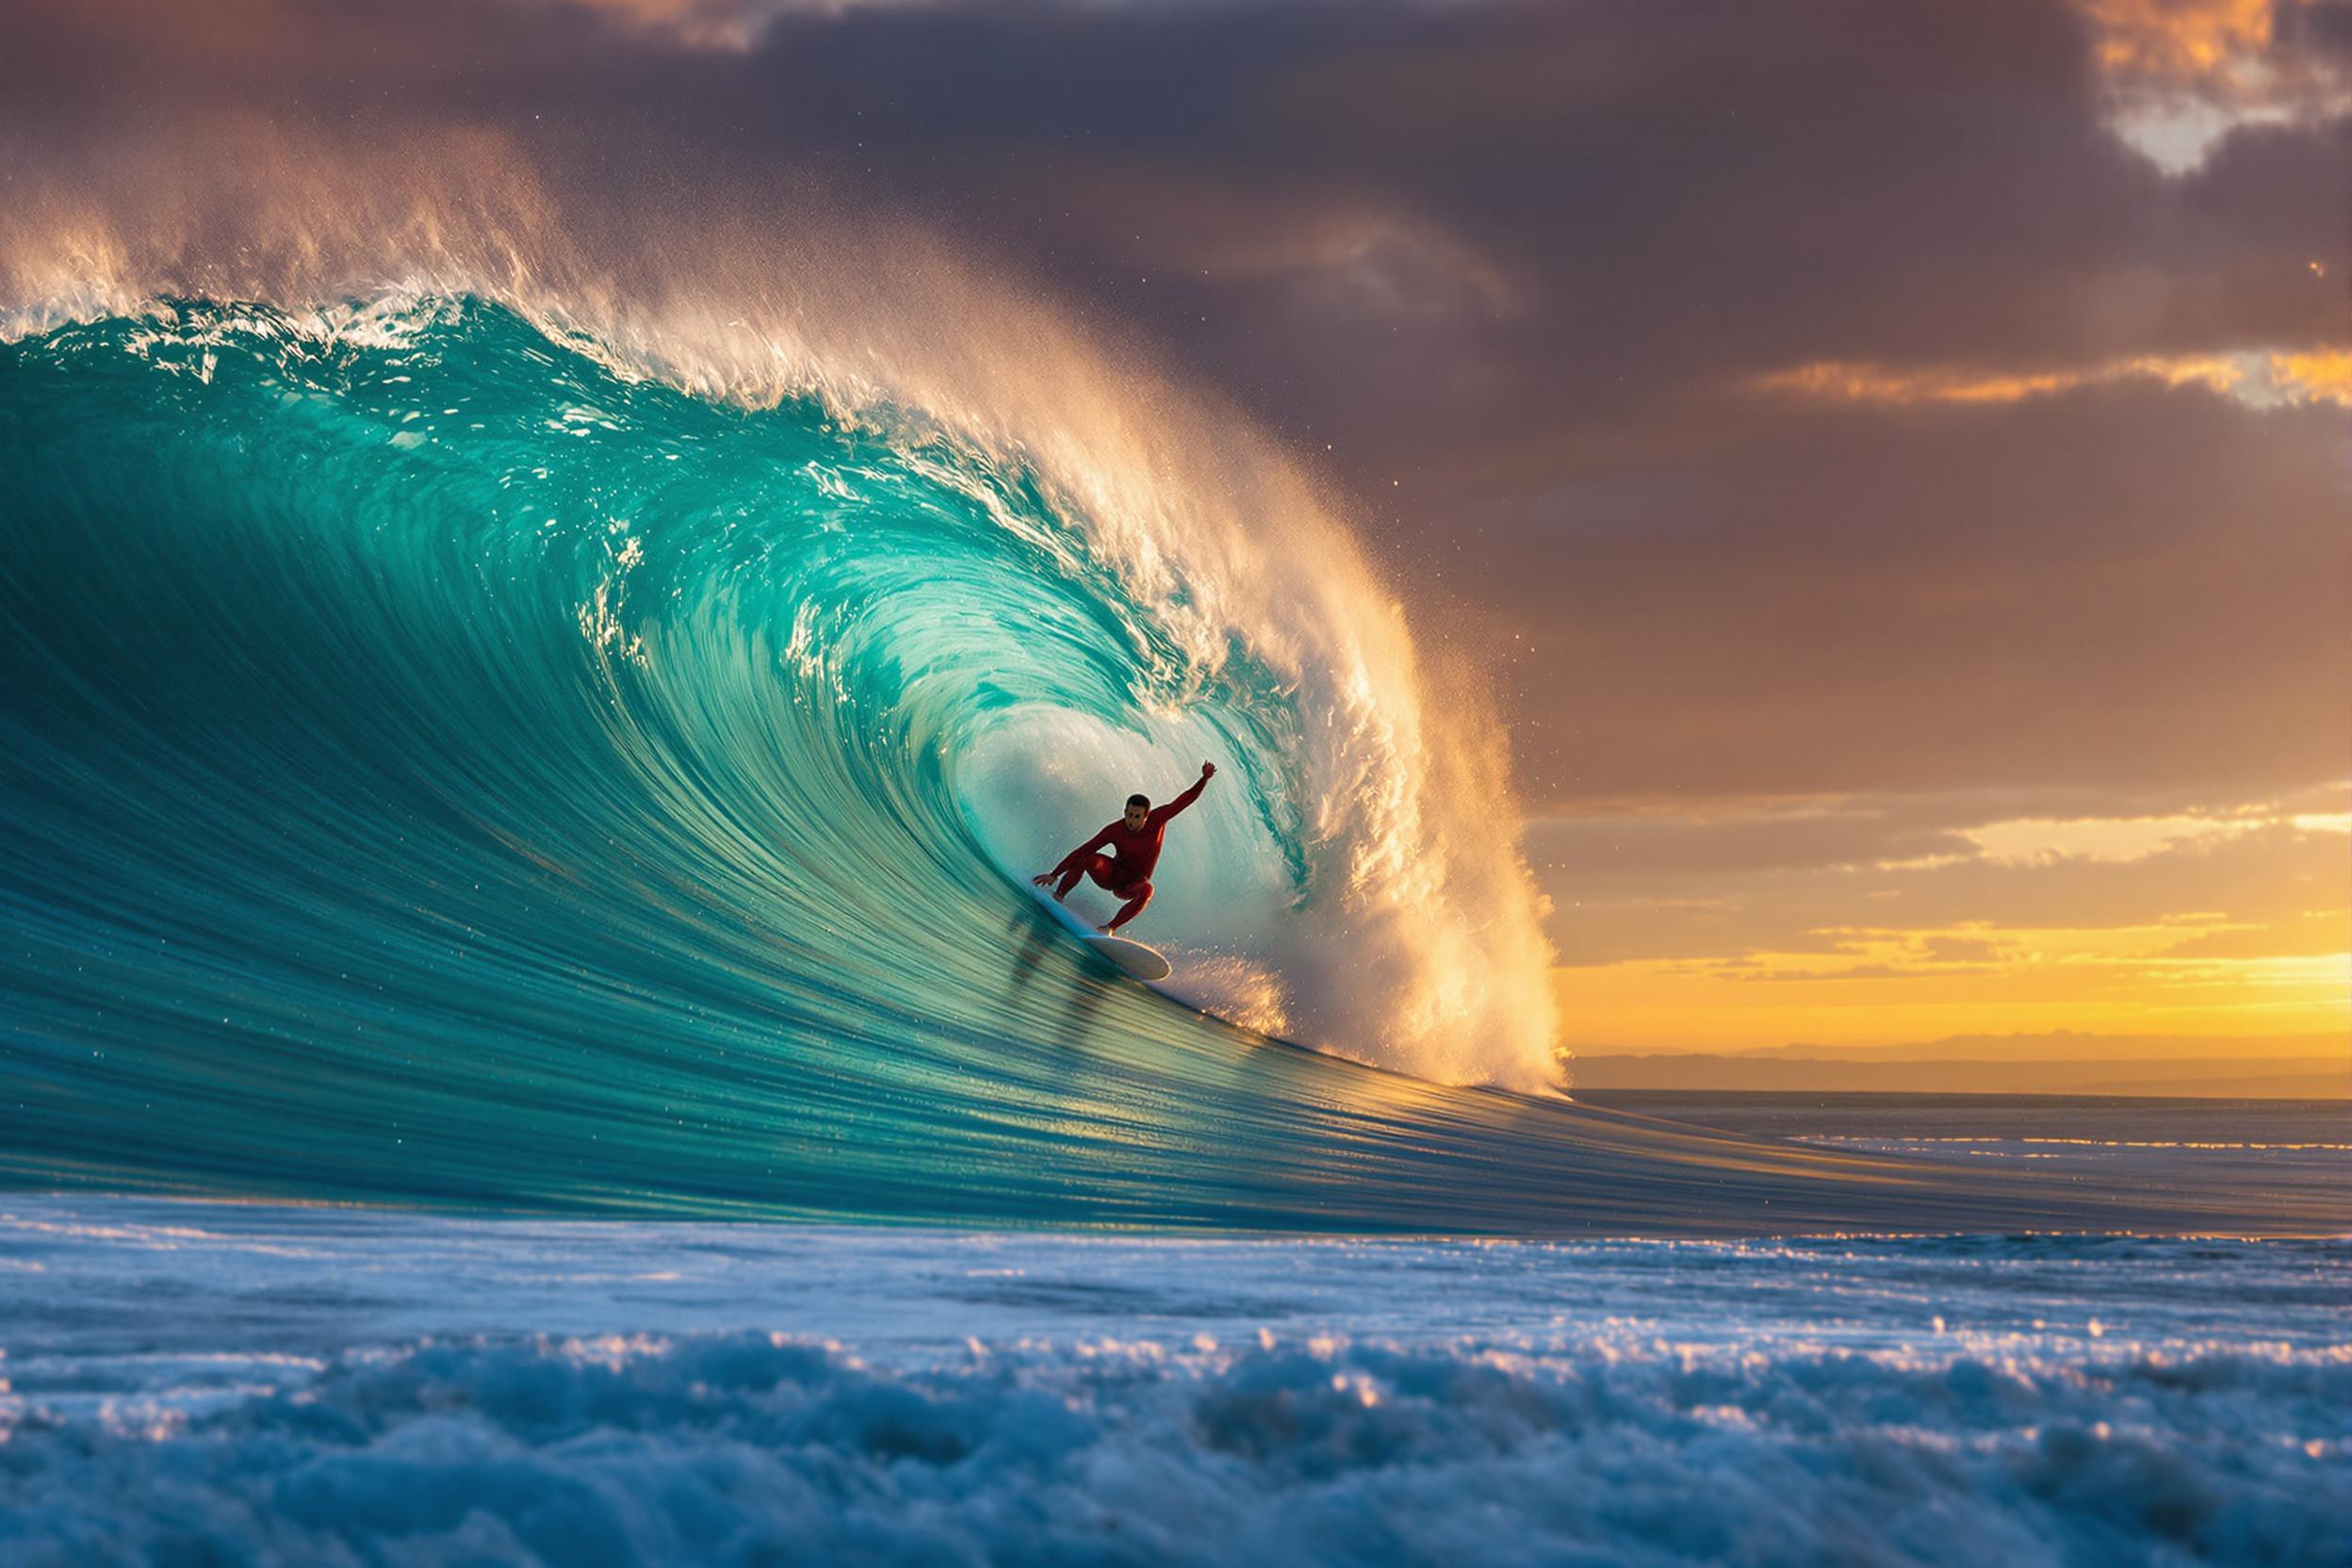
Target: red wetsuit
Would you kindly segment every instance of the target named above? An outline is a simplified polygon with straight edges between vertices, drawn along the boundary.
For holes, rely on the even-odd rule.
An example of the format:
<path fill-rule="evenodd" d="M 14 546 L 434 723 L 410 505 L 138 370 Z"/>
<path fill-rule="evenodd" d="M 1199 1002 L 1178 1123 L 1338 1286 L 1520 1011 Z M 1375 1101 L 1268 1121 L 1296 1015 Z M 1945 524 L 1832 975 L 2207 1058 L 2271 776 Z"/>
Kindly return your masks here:
<path fill-rule="evenodd" d="M 1150 811 L 1142 830 L 1129 829 L 1123 816 L 1075 849 L 1055 867 L 1056 899 L 1065 897 L 1084 875 L 1126 901 L 1108 925 L 1114 931 L 1141 912 L 1153 894 L 1150 877 L 1159 858 L 1168 822 L 1195 802 L 1208 782 L 1205 776 L 1172 800 Z M 1098 852 L 1106 848 L 1116 851 L 1115 857 Z"/>

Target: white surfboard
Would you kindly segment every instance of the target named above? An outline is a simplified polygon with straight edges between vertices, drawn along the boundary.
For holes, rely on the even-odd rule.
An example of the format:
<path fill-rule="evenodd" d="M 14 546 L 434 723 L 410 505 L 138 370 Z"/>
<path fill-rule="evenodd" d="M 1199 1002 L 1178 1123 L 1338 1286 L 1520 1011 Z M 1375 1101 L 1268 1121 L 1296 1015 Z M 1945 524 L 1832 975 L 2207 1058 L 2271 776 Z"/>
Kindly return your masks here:
<path fill-rule="evenodd" d="M 1165 979 L 1172 972 L 1172 966 L 1165 956 L 1148 945 L 1116 935 L 1086 934 L 1083 939 L 1129 975 L 1141 981 L 1151 982 Z"/>
<path fill-rule="evenodd" d="M 1145 944 L 1121 936 L 1107 936 L 1095 932 L 1067 906 L 1047 897 L 1038 902 L 1067 929 L 1133 978 L 1148 982 L 1165 979 L 1172 972 L 1172 965 L 1162 953 Z"/>

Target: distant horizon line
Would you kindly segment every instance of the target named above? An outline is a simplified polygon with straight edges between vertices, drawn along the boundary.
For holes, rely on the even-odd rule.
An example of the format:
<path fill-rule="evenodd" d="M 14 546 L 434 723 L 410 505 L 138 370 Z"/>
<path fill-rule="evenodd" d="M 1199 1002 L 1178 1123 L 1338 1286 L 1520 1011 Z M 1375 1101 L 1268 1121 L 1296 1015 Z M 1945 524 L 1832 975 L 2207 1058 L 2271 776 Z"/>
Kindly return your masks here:
<path fill-rule="evenodd" d="M 1954 1054 L 1894 1058 L 1802 1056 L 1778 1051 L 1740 1053 L 1587 1053 L 1571 1057 L 1565 1065 L 1574 1091 L 1659 1090 L 1734 1093 L 2034 1094 L 2352 1101 L 2352 1046 L 2329 1054 L 2227 1054 L 2013 1056 L 2005 1059 Z"/>
<path fill-rule="evenodd" d="M 1903 1042 L 1846 1044 L 1797 1041 L 1766 1045 L 1631 1043 L 1611 1041 L 1562 1042 L 1560 1049 L 1570 1057 L 1702 1057 L 1887 1064 L 1962 1060 L 2006 1064 L 2056 1061 L 2034 1047 L 2090 1048 L 2096 1054 L 2062 1058 L 2094 1065 L 2131 1059 L 2171 1061 L 2260 1059 L 2352 1063 L 2352 1033 L 2305 1031 L 2264 1035 L 2112 1034 L 2059 1028 L 2048 1031 L 1970 1032 Z"/>

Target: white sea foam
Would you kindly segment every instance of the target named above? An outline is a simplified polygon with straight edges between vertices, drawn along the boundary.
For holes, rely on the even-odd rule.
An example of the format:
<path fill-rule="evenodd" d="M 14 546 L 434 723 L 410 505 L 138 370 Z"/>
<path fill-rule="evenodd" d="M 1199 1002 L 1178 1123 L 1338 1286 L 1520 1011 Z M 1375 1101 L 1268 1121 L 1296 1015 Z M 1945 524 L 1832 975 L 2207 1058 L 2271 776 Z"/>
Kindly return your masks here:
<path fill-rule="evenodd" d="M 915 1370 L 872 1370 L 844 1351 L 755 1334 L 420 1345 L 338 1363 L 297 1393 L 264 1393 L 192 1419 L 130 1400 L 81 1420 L 20 1422 L 10 1445 L 1 1547 L 25 1567 L 123 1561 L 650 1563 L 782 1561 L 1214 1563 L 2341 1562 L 2352 1548 L 2352 1494 L 2328 1412 L 2352 1394 L 2352 1366 L 2242 1354 L 2074 1369 L 1955 1353 L 1900 1362 L 1805 1351 L 1714 1355 L 1664 1348 L 1411 1348 L 1344 1341 L 1211 1352 L 1131 1343 L 975 1348 L 958 1362 Z"/>
<path fill-rule="evenodd" d="M 0 1425 L 0 1560 L 29 1566 L 127 1561 L 682 1563 L 761 1561 L 1219 1563 L 2340 1563 L 2352 1549 L 2352 1362 L 2344 1255 L 2319 1244 L 2025 1239 L 1529 1245 L 1149 1240 L 651 1224 L 557 1224 L 86 1199 L 15 1199 L 0 1206 L 0 1251 L 47 1267 L 0 1278 L 8 1379 Z"/>

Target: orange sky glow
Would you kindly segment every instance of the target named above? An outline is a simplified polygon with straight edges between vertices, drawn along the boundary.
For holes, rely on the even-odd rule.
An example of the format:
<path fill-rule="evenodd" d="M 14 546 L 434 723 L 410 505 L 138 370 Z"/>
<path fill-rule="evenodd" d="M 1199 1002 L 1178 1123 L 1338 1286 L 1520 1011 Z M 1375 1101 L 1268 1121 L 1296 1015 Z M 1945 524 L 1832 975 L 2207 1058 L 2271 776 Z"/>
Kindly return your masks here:
<path fill-rule="evenodd" d="M 2180 728 L 2194 729 L 2211 701 L 2268 710 L 2267 735 L 2301 731 L 2322 742 L 2240 795 L 2091 787 L 2061 792 L 2065 808 L 2001 801 L 1998 787 L 1940 791 L 1929 777 L 1876 792 L 1651 792 L 1631 799 L 1566 802 L 1534 826 L 1535 861 L 1553 894 L 1564 1046 L 1588 1052 L 1720 1052 L 1788 1046 L 1879 1047 L 1954 1037 L 2072 1032 L 2098 1037 L 2197 1037 L 2214 1054 L 2340 1052 L 2352 1032 L 2352 768 L 2340 678 L 2314 666 L 2304 693 L 2257 687 L 2201 695 L 2174 681 Z M 2128 324 L 2026 358 L 1881 362 L 1831 355 L 1751 373 L 1732 394 L 1816 417 L 1901 419 L 1909 432 L 2029 430 L 2028 418 L 2074 419 L 2073 409 L 2201 397 L 2236 406 L 2262 434 L 2248 451 L 2342 453 L 2342 410 L 2352 405 L 2352 359 L 2339 340 L 2249 334 L 2194 351 L 2134 349 Z M 2103 79 L 2108 130 L 2166 180 L 2194 179 L 2233 128 L 2340 122 L 2352 107 L 2347 82 L 2286 40 L 2307 10 L 2301 0 L 2079 0 Z M 2095 729 L 2130 684 L 2145 683 L 2160 727 L 2169 654 L 2206 645 L 2189 662 L 2220 671 L 2246 629 L 2182 627 L 2166 658 L 2106 672 L 2081 697 L 2079 729 Z M 2009 742 L 2043 726 L 2041 694 L 2008 685 L 1991 662 L 1977 677 L 1991 715 L 1955 715 L 1955 725 Z M 1999 568 L 1955 559 L 1944 585 L 1905 583 L 1910 600 L 1936 612 L 1995 598 Z M 2242 284 L 2282 296 L 2301 287 L 2341 297 L 2343 257 L 2313 253 Z M 2120 553 L 2075 584 L 2078 604 L 2149 567 Z M 2033 629 L 2009 619 L 2004 638 L 2065 639 L 2063 621 Z M 2063 727 L 2017 749 L 2046 758 L 2069 744 Z M 2346 653 L 2340 596 L 2327 657 Z M 2087 297 L 2084 309 L 2124 311 L 2123 296 Z M 2205 525 L 2225 538 L 2243 517 L 2223 512 Z M 2050 464 L 2039 456 L 2020 460 L 2019 486 Z M 2128 307 L 2150 330 L 2163 318 L 2143 301 Z M 2068 1048 L 2096 1058 L 2096 1037 Z"/>

